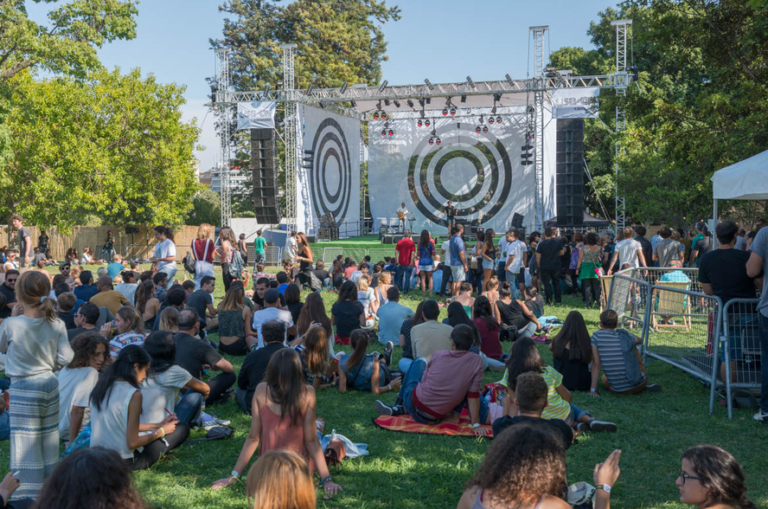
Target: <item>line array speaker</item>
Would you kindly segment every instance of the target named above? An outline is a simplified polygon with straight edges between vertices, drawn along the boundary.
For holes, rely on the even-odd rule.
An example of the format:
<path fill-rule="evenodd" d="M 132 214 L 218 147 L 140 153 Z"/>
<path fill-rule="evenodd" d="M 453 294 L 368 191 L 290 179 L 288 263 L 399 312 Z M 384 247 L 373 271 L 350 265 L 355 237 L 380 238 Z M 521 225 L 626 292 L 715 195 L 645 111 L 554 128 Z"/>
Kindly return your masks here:
<path fill-rule="evenodd" d="M 280 224 L 281 214 L 278 197 L 278 177 L 275 165 L 275 129 L 251 129 L 251 163 L 253 182 L 253 200 L 254 210 L 258 221 L 262 224 Z"/>
<path fill-rule="evenodd" d="M 584 119 L 562 119 L 557 121 L 556 134 L 556 194 L 557 212 L 556 221 L 558 226 L 578 226 L 583 225 L 584 211 L 584 183 L 583 179 L 584 171 L 583 167 Z"/>

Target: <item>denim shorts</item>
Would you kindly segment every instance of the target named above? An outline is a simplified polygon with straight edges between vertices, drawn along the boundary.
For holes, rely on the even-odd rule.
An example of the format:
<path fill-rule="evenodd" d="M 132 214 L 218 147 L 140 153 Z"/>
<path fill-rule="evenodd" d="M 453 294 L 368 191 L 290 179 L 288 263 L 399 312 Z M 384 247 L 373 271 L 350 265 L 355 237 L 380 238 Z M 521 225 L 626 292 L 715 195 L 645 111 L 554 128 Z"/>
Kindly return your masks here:
<path fill-rule="evenodd" d="M 483 259 L 482 264 L 482 268 L 485 270 L 493 270 L 495 261 L 493 260 L 489 260 Z"/>
<path fill-rule="evenodd" d="M 466 277 L 466 273 L 463 266 L 451 266 L 452 277 L 454 282 L 464 282 Z"/>

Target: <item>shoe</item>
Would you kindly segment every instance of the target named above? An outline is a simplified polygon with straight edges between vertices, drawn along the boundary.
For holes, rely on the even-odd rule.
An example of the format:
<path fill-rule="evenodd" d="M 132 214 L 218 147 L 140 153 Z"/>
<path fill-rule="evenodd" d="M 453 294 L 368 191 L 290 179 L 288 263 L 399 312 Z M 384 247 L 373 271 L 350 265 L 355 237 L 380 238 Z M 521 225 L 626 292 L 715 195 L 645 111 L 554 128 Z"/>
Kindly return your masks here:
<path fill-rule="evenodd" d="M 663 389 L 661 385 L 657 384 L 650 384 L 645 387 L 645 391 L 648 392 L 655 393 L 659 393 L 663 391 Z"/>
<path fill-rule="evenodd" d="M 391 366 L 391 361 L 393 350 L 394 347 L 392 342 L 388 341 L 385 346 L 383 356 L 387 366 Z"/>
<path fill-rule="evenodd" d="M 394 408 L 389 406 L 385 404 L 379 400 L 375 400 L 375 408 L 379 415 L 383 415 L 390 416 L 394 415 Z"/>
<path fill-rule="evenodd" d="M 616 424 L 610 422 L 593 419 L 588 424 L 590 430 L 592 431 L 599 432 L 603 431 L 614 432 L 618 430 Z"/>
<path fill-rule="evenodd" d="M 590 430 L 590 426 L 589 423 L 581 422 L 579 422 L 576 427 L 576 430 L 580 433 L 582 433 Z"/>
<path fill-rule="evenodd" d="M 202 417 L 202 426 L 206 431 L 218 426 L 225 426 L 229 425 L 231 421 L 225 419 L 221 419 L 209 414 L 204 413 Z"/>
<path fill-rule="evenodd" d="M 768 413 L 765 413 L 761 411 L 753 415 L 754 420 L 761 422 L 764 424 L 768 424 Z"/>

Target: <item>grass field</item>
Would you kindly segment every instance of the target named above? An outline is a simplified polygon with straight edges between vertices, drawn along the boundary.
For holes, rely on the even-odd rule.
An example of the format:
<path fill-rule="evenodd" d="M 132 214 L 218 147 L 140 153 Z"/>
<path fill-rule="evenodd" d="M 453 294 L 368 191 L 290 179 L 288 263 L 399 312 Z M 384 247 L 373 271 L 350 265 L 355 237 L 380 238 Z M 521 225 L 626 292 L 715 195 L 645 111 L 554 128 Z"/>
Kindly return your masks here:
<path fill-rule="evenodd" d="M 603 390 L 601 399 L 594 400 L 581 393 L 574 394 L 574 403 L 599 418 L 617 422 L 618 433 L 583 434 L 567 455 L 569 482 L 592 481 L 593 467 L 615 449 L 622 449 L 621 476 L 612 494 L 613 508 L 681 508 L 675 483 L 682 453 L 690 446 L 707 443 L 719 445 L 732 452 L 745 468 L 751 499 L 760 507 L 768 507 L 768 457 L 765 444 L 768 437 L 768 427 L 752 421 L 752 410 L 736 410 L 734 420 L 728 420 L 725 409 L 718 406 L 714 416 L 707 414 L 709 391 L 693 378 L 661 362 L 653 362 L 648 367 L 649 379 L 663 385 L 664 393 L 616 397 Z M 345 491 L 331 500 L 324 500 L 320 489 L 318 507 L 355 509 L 394 508 L 403 509 L 456 507 L 465 482 L 474 473 L 490 443 L 490 439 L 442 437 L 389 432 L 372 425 L 374 394 L 351 391 L 343 395 L 333 388 L 318 393 L 318 415 L 326 419 L 328 434 L 333 429 L 355 441 L 369 444 L 370 456 L 345 462 L 343 470 L 332 473 Z M 231 471 L 249 428 L 250 417 L 242 414 L 233 399 L 225 404 L 208 407 L 212 413 L 231 420 L 236 434 L 229 440 L 183 446 L 149 470 L 135 474 L 136 484 L 152 507 L 167 509 L 185 509 L 214 507 L 218 509 L 247 507 L 242 484 L 215 493 L 210 490 L 210 484 Z M 584 307 L 579 299 L 566 297 L 564 305 L 547 308 L 546 312 L 564 319 L 570 310 Z M 582 309 L 590 331 L 597 329 L 598 311 Z M 0 462 L 8 463 L 8 441 L 0 443 Z M 330 293 L 323 293 L 328 312 L 336 296 Z M 418 300 L 406 296 L 401 302 L 415 309 Z M 228 357 L 239 371 L 243 358 Z M 544 345 L 540 351 L 548 363 L 552 356 Z M 485 382 L 497 381 L 501 375 L 488 373 Z M 383 400 L 394 403 L 395 394 L 384 394 Z M 217 303 L 223 294 L 223 286 L 216 286 Z M 204 431 L 192 431 L 191 438 L 203 436 Z M 400 351 L 396 348 L 394 362 L 399 359 Z M 507 352 L 511 345 L 505 342 L 504 348 Z"/>

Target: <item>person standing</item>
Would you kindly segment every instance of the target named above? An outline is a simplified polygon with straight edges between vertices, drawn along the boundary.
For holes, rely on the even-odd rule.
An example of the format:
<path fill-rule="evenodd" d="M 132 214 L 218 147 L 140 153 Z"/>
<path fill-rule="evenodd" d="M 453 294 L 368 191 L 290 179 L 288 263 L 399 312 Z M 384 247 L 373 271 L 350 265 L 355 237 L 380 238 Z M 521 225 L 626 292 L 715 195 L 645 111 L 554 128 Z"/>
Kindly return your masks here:
<path fill-rule="evenodd" d="M 40 253 L 44 254 L 47 259 L 49 256 L 49 237 L 44 229 L 39 236 L 38 241 L 38 248 Z"/>
<path fill-rule="evenodd" d="M 59 383 L 54 371 L 69 364 L 74 358 L 64 323 L 57 317 L 54 299 L 49 298 L 50 284 L 47 278 L 39 272 L 27 271 L 19 277 L 16 286 L 16 295 L 23 309 L 23 314 L 6 319 L 0 325 L 0 352 L 7 353 L 5 372 L 11 378 L 9 411 L 11 428 L 10 461 L 11 472 L 16 472 L 21 484 L 15 495 L 19 498 L 35 498 L 41 489 L 44 482 L 52 473 L 58 463 L 59 451 Z"/>
<path fill-rule="evenodd" d="M 220 246 L 215 253 L 216 255 L 221 261 L 223 281 L 225 287 L 225 291 L 228 291 L 234 278 L 230 271 L 230 266 L 234 259 L 234 253 L 237 240 L 231 227 L 224 227 L 219 231 Z"/>
<path fill-rule="evenodd" d="M 465 244 L 461 236 L 464 229 L 462 225 L 457 225 L 452 227 L 452 236 L 449 243 L 450 260 L 452 283 L 452 296 L 456 297 L 459 293 L 461 285 L 465 280 L 468 269 Z"/>
<path fill-rule="evenodd" d="M 297 233 L 295 231 L 291 231 L 289 236 L 287 240 L 286 249 L 286 254 L 288 259 L 292 262 L 295 260 L 297 252 L 297 242 L 296 237 Z"/>
<path fill-rule="evenodd" d="M 168 275 L 167 284 L 172 284 L 177 271 L 176 258 L 176 247 L 174 243 L 174 236 L 173 231 L 169 228 L 161 225 L 154 228 L 154 234 L 158 243 L 155 248 L 154 255 L 150 260 L 153 263 L 157 262 L 158 266 L 158 271 Z"/>
<path fill-rule="evenodd" d="M 413 264 L 415 256 L 416 250 L 415 244 L 411 238 L 411 231 L 405 229 L 404 238 L 399 241 L 396 246 L 396 251 L 398 255 L 398 264 L 396 274 L 396 286 L 406 295 L 409 293 L 411 281 L 414 269 Z M 402 280 L 405 276 L 405 281 Z"/>
<path fill-rule="evenodd" d="M 195 260 L 195 272 L 194 276 L 195 290 L 199 290 L 203 277 L 207 276 L 214 277 L 213 259 L 215 248 L 213 241 L 211 239 L 213 228 L 210 224 L 204 223 L 199 226 L 196 237 L 192 242 L 191 247 L 193 256 Z"/>
<path fill-rule="evenodd" d="M 521 268 L 524 268 L 524 259 L 526 247 L 524 242 L 519 239 L 519 233 L 516 228 L 512 228 L 507 233 L 507 259 L 505 267 L 506 277 L 506 281 L 510 283 L 516 298 L 521 298 L 525 288 L 525 276 L 523 271 L 522 280 L 520 280 Z"/>
<path fill-rule="evenodd" d="M 432 275 L 435 268 L 433 258 L 435 254 L 435 245 L 431 238 L 428 230 L 422 230 L 418 248 L 418 255 L 419 276 L 422 292 L 422 299 L 426 299 L 426 292 L 429 291 L 429 297 L 432 298 L 433 286 L 433 280 Z"/>
<path fill-rule="evenodd" d="M 646 267 L 653 266 L 652 262 L 652 258 L 653 250 L 652 243 L 645 237 L 647 230 L 644 225 L 639 225 L 635 227 L 635 231 L 636 235 L 635 239 L 641 246 L 646 264 L 645 265 Z"/>
<path fill-rule="evenodd" d="M 21 268 L 25 268 L 29 263 L 32 257 L 32 249 L 30 233 L 28 228 L 24 227 L 22 215 L 14 214 L 12 217 L 12 223 L 13 227 L 17 232 L 17 237 L 19 244 L 19 262 Z"/>
<path fill-rule="evenodd" d="M 403 201 L 400 206 L 396 211 L 398 218 L 398 229 L 400 232 L 404 232 L 405 228 L 406 216 L 412 213 L 407 209 L 406 205 Z"/>
<path fill-rule="evenodd" d="M 114 245 L 114 237 L 112 231 L 107 231 L 107 237 L 103 246 L 102 251 L 103 257 L 108 264 L 112 263 L 115 254 Z"/>
<path fill-rule="evenodd" d="M 647 267 L 647 265 L 641 244 L 633 238 L 635 232 L 631 227 L 627 227 L 622 232 L 623 238 L 616 245 L 608 273 L 609 276 L 613 274 L 616 263 L 618 263 L 620 270 L 631 268 Z"/>
<path fill-rule="evenodd" d="M 768 228 L 761 228 L 752 242 L 750 248 L 750 257 L 747 262 L 747 276 L 757 278 L 768 273 Z M 761 354 L 763 359 L 768 359 L 768 277 L 763 277 L 763 284 L 761 297 L 758 308 Z M 760 403 L 760 411 L 754 415 L 754 419 L 768 425 L 768 362 L 761 362 L 761 369 L 762 381 Z"/>
<path fill-rule="evenodd" d="M 561 242 L 557 237 L 557 229 L 550 227 L 546 227 L 544 233 L 545 239 L 539 243 L 536 252 L 536 258 L 539 271 L 544 286 L 547 304 L 552 304 L 554 295 L 554 302 L 560 304 L 562 299 L 561 295 L 560 278 L 560 258 L 564 253 L 564 248 Z"/>
<path fill-rule="evenodd" d="M 264 263 L 265 259 L 266 248 L 268 245 L 266 241 L 262 235 L 263 231 L 258 229 L 256 239 L 254 240 L 255 250 L 255 265 L 260 263 Z"/>
<path fill-rule="evenodd" d="M 243 260 L 243 266 L 246 267 L 248 266 L 248 255 L 246 242 L 246 238 L 245 234 L 240 233 L 237 244 L 237 248 Z"/>
<path fill-rule="evenodd" d="M 451 201 L 449 200 L 444 210 L 447 220 L 449 233 L 452 231 L 455 225 L 456 208 L 453 206 Z"/>
<path fill-rule="evenodd" d="M 697 242 L 691 244 L 691 266 L 698 266 L 702 255 L 711 251 L 713 246 L 711 235 L 705 223 L 697 223 L 697 231 L 700 231 L 702 236 Z"/>
<path fill-rule="evenodd" d="M 673 261 L 678 260 L 681 268 L 684 262 L 685 249 L 681 249 L 682 244 L 671 238 L 673 233 L 671 229 L 667 226 L 663 226 L 659 231 L 660 240 L 654 248 L 652 257 L 653 261 L 657 262 L 659 267 L 671 267 Z"/>
<path fill-rule="evenodd" d="M 594 232 L 589 232 L 586 237 L 586 244 L 579 252 L 578 262 L 576 270 L 576 274 L 580 280 L 583 298 L 584 303 L 589 307 L 594 303 L 599 303 L 600 299 L 601 291 L 599 271 L 601 270 L 601 257 L 600 246 L 598 246 L 599 236 Z"/>

